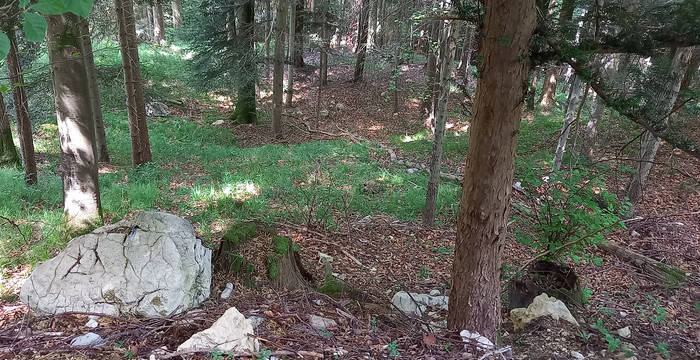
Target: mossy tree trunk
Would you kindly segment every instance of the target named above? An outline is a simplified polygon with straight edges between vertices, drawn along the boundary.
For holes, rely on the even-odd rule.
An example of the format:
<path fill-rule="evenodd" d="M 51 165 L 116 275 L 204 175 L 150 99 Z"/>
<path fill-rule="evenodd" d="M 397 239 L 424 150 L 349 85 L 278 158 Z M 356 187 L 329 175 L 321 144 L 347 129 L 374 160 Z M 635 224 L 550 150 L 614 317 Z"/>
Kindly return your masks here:
<path fill-rule="evenodd" d="M 298 251 L 294 243 L 289 238 L 276 236 L 273 240 L 275 252 L 269 255 L 268 260 L 268 272 L 275 287 L 289 290 L 308 289 L 312 280 L 311 276 L 304 269 Z"/>
<path fill-rule="evenodd" d="M 5 110 L 5 105 L 2 92 L 0 92 L 0 166 L 21 167 L 21 163 L 13 141 L 9 119 Z"/>

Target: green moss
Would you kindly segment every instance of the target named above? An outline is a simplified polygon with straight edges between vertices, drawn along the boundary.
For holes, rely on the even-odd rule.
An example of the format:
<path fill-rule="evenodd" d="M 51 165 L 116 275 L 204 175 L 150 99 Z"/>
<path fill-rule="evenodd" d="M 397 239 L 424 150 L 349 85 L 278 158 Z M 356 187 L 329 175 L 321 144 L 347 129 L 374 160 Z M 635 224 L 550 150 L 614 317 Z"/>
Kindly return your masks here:
<path fill-rule="evenodd" d="M 270 253 L 272 254 L 268 254 L 268 263 L 267 261 L 268 273 L 270 279 L 275 279 L 279 274 L 279 259 L 283 256 L 277 253 Z"/>
<path fill-rule="evenodd" d="M 163 303 L 160 298 L 161 297 L 155 297 L 151 300 L 151 304 L 155 305 L 156 306 L 162 306 L 163 304 Z"/>
<path fill-rule="evenodd" d="M 274 248 L 276 253 L 282 255 L 287 253 L 289 248 L 289 245 L 291 241 L 292 240 L 287 237 L 277 236 L 275 236 L 272 240 Z"/>
<path fill-rule="evenodd" d="M 318 291 L 324 294 L 330 295 L 334 295 L 342 293 L 344 291 L 344 287 L 343 283 L 338 280 L 330 274 L 326 274 L 323 285 L 318 288 Z"/>
<path fill-rule="evenodd" d="M 257 224 L 250 222 L 244 222 L 235 224 L 229 227 L 224 234 L 223 239 L 226 241 L 230 242 L 234 249 L 240 245 L 253 238 L 257 235 L 258 231 Z"/>
<path fill-rule="evenodd" d="M 661 263 L 658 266 L 658 268 L 662 273 L 664 277 L 663 280 L 665 286 L 672 289 L 680 286 L 686 280 L 686 276 L 684 272 L 677 268 Z"/>
<path fill-rule="evenodd" d="M 244 264 L 245 266 L 246 262 L 243 256 L 239 254 L 235 253 L 231 254 L 230 255 L 230 269 L 229 267 L 230 272 L 235 273 L 233 274 L 239 275 L 240 274 L 242 269 L 244 269 Z"/>

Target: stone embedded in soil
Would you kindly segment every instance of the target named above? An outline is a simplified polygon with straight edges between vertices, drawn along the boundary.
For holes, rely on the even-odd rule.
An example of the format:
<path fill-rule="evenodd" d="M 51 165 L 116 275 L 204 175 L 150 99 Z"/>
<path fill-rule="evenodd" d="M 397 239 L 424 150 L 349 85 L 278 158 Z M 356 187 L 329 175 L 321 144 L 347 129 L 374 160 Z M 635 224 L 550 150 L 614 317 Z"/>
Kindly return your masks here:
<path fill-rule="evenodd" d="M 240 313 L 235 307 L 231 307 L 218 319 L 213 323 L 211 327 L 195 334 L 177 348 L 177 351 L 192 351 L 196 350 L 211 351 L 215 350 L 223 352 L 235 351 L 240 352 L 246 351 L 257 352 L 259 349 L 259 341 L 253 337 L 249 336 L 254 334 L 253 324 Z"/>
<path fill-rule="evenodd" d="M 432 296 L 428 294 L 409 293 L 404 291 L 399 291 L 392 298 L 392 304 L 399 310 L 408 316 L 417 317 L 421 317 L 426 312 L 427 308 L 431 308 L 439 310 L 447 310 L 448 308 L 449 296 Z"/>
<path fill-rule="evenodd" d="M 231 283 L 227 283 L 224 290 L 222 292 L 220 296 L 221 299 L 227 299 L 231 296 L 233 288 L 233 284 Z"/>
<path fill-rule="evenodd" d="M 73 339 L 70 343 L 71 347 L 90 347 L 97 348 L 105 344 L 105 340 L 98 334 L 90 332 L 83 335 L 77 337 Z"/>
<path fill-rule="evenodd" d="M 318 331 L 321 331 L 325 329 L 333 328 L 338 326 L 334 320 L 315 315 L 309 315 L 309 322 L 312 328 Z"/>
<path fill-rule="evenodd" d="M 114 315 L 136 315 L 150 317 L 160 317 L 178 314 L 198 305 L 210 295 L 211 271 L 211 250 L 205 247 L 195 236 L 193 227 L 190 222 L 175 215 L 159 212 L 142 212 L 135 215 L 133 220 L 123 220 L 118 223 L 101 227 L 88 234 L 72 239 L 61 253 L 36 267 L 24 284 L 20 293 L 21 300 L 39 314 L 53 314 L 76 311 Z"/>
<path fill-rule="evenodd" d="M 526 308 L 516 308 L 511 310 L 510 315 L 511 319 L 513 322 L 515 329 L 522 329 L 533 320 L 541 317 L 548 316 L 557 321 L 561 319 L 577 326 L 579 325 L 575 318 L 571 314 L 569 310 L 563 302 L 553 297 L 549 297 L 546 293 L 542 293 L 541 295 L 537 296 L 531 304 Z"/>
<path fill-rule="evenodd" d="M 631 331 L 629 326 L 623 328 L 621 328 L 617 330 L 618 335 L 621 337 L 625 338 L 629 338 L 631 335 Z"/>

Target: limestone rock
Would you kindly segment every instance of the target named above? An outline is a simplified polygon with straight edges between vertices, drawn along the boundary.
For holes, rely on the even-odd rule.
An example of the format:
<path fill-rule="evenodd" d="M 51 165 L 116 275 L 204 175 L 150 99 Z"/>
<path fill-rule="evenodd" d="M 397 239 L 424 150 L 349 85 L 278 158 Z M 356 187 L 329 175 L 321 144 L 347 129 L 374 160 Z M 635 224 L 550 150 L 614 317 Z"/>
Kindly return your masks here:
<path fill-rule="evenodd" d="M 585 359 L 584 355 L 576 351 L 572 350 L 569 352 L 573 359 L 577 360 L 581 360 Z"/>
<path fill-rule="evenodd" d="M 314 315 L 310 315 L 309 318 L 309 322 L 312 328 L 318 331 L 321 331 L 325 329 L 337 327 L 338 326 L 336 322 L 334 320 Z"/>
<path fill-rule="evenodd" d="M 487 338 L 483 336 L 477 332 L 473 332 L 466 330 L 462 330 L 460 333 L 463 342 L 468 343 L 473 343 L 479 348 L 485 350 L 489 350 L 495 348 L 494 344 Z"/>
<path fill-rule="evenodd" d="M 623 328 L 621 328 L 617 330 L 618 335 L 621 337 L 626 338 L 630 338 L 631 336 L 631 330 L 629 326 Z"/>
<path fill-rule="evenodd" d="M 399 310 L 409 316 L 419 317 L 424 314 L 428 307 L 441 310 L 447 310 L 449 300 L 448 296 L 433 296 L 428 294 L 408 293 L 404 291 L 399 291 L 392 298 L 392 304 Z"/>
<path fill-rule="evenodd" d="M 195 237 L 193 226 L 186 220 L 171 214 L 159 212 L 142 212 L 136 214 L 133 220 L 123 220 L 115 224 L 104 226 L 70 241 L 65 250 L 37 267 L 25 282 L 20 293 L 21 300 L 39 314 L 52 314 L 75 311 L 119 315 L 136 315 L 150 317 L 168 316 L 180 313 L 198 305 L 210 295 L 211 271 L 211 250 L 203 246 L 200 240 Z"/>
<path fill-rule="evenodd" d="M 231 351 L 238 352 L 246 351 L 257 352 L 259 348 L 259 343 L 257 339 L 249 336 L 254 334 L 253 326 L 235 307 L 231 307 L 218 319 L 214 323 L 210 328 L 196 333 L 177 348 L 177 351 L 200 350 L 210 351 L 215 349 L 222 352 L 227 352 Z"/>
<path fill-rule="evenodd" d="M 215 121 L 210 124 L 213 126 L 221 126 L 225 124 L 225 121 L 222 119 Z"/>
<path fill-rule="evenodd" d="M 548 316 L 557 321 L 561 319 L 577 326 L 579 325 L 566 306 L 562 301 L 553 297 L 549 297 L 546 293 L 542 293 L 541 295 L 537 296 L 531 304 L 526 308 L 516 308 L 511 310 L 510 315 L 512 321 L 513 321 L 515 329 L 522 329 L 533 320 L 540 317 Z"/>
<path fill-rule="evenodd" d="M 224 290 L 222 292 L 220 296 L 221 299 L 227 299 L 231 296 L 233 288 L 233 284 L 231 283 L 227 283 Z"/>
<path fill-rule="evenodd" d="M 171 110 L 168 106 L 161 102 L 152 102 L 147 104 L 146 105 L 146 115 L 149 117 L 165 117 L 171 115 Z"/>
<path fill-rule="evenodd" d="M 89 320 L 88 321 L 85 325 L 85 327 L 91 328 L 95 328 L 99 326 L 98 319 L 98 317 L 93 315 L 88 316 Z"/>
<path fill-rule="evenodd" d="M 97 348 L 105 344 L 106 342 L 100 335 L 95 333 L 90 332 L 72 339 L 70 345 L 73 347 L 90 347 Z"/>

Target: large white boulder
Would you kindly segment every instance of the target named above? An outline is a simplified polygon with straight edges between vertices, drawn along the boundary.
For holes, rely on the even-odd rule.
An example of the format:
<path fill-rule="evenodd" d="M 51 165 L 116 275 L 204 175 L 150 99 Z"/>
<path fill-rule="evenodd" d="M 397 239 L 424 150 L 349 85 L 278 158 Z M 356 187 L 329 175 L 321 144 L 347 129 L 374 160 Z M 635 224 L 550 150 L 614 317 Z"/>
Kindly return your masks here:
<path fill-rule="evenodd" d="M 579 324 L 562 301 L 553 297 L 549 297 L 546 293 L 542 293 L 541 295 L 537 296 L 527 308 L 516 308 L 511 310 L 510 315 L 512 321 L 513 321 L 515 329 L 522 329 L 533 320 L 541 317 L 548 316 L 557 321 L 564 320 L 576 326 L 579 326 Z"/>
<path fill-rule="evenodd" d="M 177 314 L 197 306 L 210 295 L 211 273 L 211 250 L 205 247 L 195 236 L 193 227 L 190 222 L 172 214 L 157 212 L 143 212 L 135 215 L 133 220 L 123 220 L 117 223 L 99 228 L 90 233 L 71 240 L 65 250 L 53 258 L 37 266 L 24 284 L 20 293 L 20 299 L 36 312 L 43 314 L 52 314 L 75 311 L 99 313 L 110 315 L 138 315 L 150 317 L 159 317 Z"/>
<path fill-rule="evenodd" d="M 204 350 L 208 351 L 217 350 L 223 352 L 242 352 L 246 351 L 255 352 L 259 350 L 259 341 L 253 337 L 254 331 L 252 323 L 241 314 L 235 307 L 231 307 L 209 328 L 193 335 L 178 347 L 176 351 Z"/>

